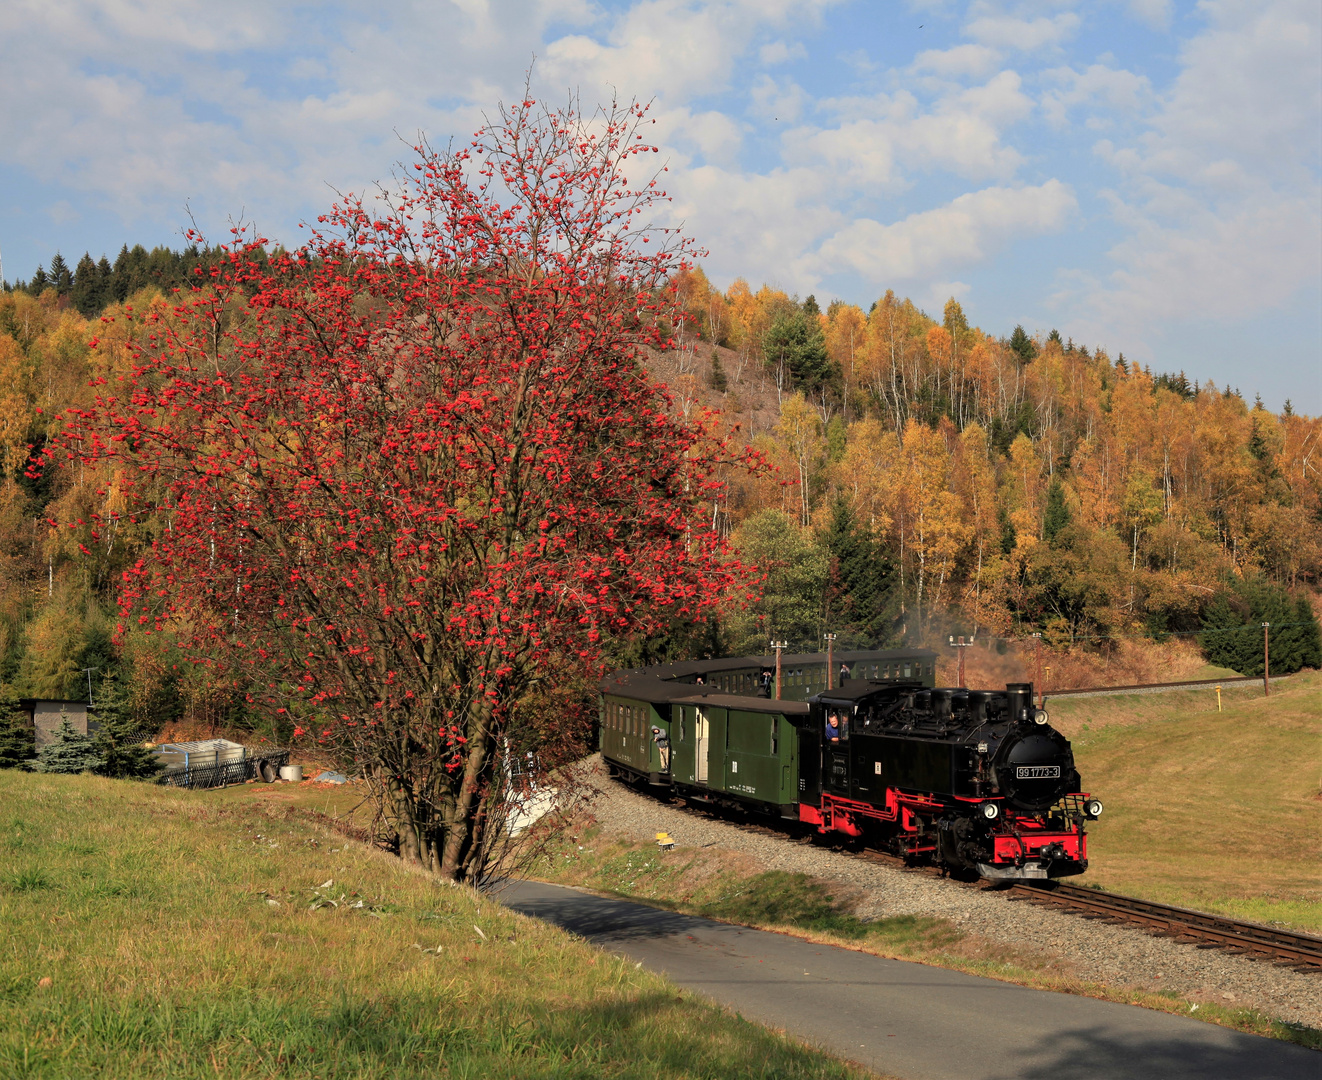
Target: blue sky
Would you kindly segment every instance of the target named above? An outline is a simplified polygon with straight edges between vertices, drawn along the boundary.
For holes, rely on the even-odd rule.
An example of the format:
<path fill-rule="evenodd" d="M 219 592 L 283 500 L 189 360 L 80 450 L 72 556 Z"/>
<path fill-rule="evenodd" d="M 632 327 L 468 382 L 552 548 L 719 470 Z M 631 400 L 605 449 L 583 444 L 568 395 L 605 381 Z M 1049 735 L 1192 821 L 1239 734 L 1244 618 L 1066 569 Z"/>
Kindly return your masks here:
<path fill-rule="evenodd" d="M 653 100 L 676 215 L 711 253 L 704 266 L 722 287 L 736 276 L 867 306 L 889 287 L 936 313 L 952 294 L 985 331 L 1050 330 L 1154 366 L 1260 394 L 1270 407 L 1322 413 L 1322 6 L 1314 0 L 889 3 L 873 0 L 448 0 L 283 4 L 262 0 L 10 0 L 0 11 L 0 249 L 6 278 L 27 277 L 59 249 L 72 264 L 85 249 L 113 258 L 123 241 L 177 245 L 191 218 L 216 239 L 241 215 L 288 244 L 339 190 L 361 190 L 388 176 L 419 130 L 435 144 L 470 133 L 495 102 L 515 99 L 534 55 L 534 90 L 557 101 L 572 87 L 588 102 L 618 94 Z"/>

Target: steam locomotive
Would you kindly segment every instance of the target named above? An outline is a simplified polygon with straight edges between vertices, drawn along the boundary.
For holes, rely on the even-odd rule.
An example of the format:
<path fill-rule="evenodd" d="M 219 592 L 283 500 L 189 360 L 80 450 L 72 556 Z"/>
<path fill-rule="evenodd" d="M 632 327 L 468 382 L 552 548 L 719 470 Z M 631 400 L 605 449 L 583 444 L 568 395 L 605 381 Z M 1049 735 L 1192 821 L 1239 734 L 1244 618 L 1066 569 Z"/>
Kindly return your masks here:
<path fill-rule="evenodd" d="M 1001 691 L 935 687 L 935 654 L 926 650 L 887 650 L 781 656 L 780 677 L 773 682 L 774 658 L 755 657 L 693 662 L 613 673 L 601 682 L 601 754 L 612 775 L 682 795 L 693 803 L 737 807 L 805 825 L 824 835 L 858 839 L 871 846 L 987 879 L 1043 879 L 1080 874 L 1087 868 L 1085 822 L 1099 817 L 1103 805 L 1082 790 L 1068 740 L 1050 726 L 1046 712 L 1034 705 L 1032 684 L 1011 684 Z"/>

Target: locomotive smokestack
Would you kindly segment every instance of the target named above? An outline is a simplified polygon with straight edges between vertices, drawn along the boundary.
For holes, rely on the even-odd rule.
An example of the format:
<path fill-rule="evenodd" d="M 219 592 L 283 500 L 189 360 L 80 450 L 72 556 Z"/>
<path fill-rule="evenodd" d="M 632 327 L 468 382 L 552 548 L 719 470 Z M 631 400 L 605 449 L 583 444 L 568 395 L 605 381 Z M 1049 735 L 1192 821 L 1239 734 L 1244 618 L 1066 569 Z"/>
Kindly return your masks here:
<path fill-rule="evenodd" d="M 1011 683 L 1006 685 L 1006 689 L 1010 710 L 1011 717 L 1016 721 L 1031 717 L 1033 709 L 1033 683 Z"/>

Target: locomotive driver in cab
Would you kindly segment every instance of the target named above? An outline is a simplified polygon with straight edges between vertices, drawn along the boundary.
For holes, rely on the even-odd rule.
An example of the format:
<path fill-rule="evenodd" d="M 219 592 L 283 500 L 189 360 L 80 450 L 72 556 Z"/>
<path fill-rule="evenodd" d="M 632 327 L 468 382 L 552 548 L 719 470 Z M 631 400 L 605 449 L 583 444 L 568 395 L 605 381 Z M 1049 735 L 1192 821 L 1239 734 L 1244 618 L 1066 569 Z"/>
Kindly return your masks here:
<path fill-rule="evenodd" d="M 825 722 L 825 736 L 832 743 L 838 743 L 842 737 L 847 737 L 847 719 L 843 714 L 835 710 L 827 711 Z"/>

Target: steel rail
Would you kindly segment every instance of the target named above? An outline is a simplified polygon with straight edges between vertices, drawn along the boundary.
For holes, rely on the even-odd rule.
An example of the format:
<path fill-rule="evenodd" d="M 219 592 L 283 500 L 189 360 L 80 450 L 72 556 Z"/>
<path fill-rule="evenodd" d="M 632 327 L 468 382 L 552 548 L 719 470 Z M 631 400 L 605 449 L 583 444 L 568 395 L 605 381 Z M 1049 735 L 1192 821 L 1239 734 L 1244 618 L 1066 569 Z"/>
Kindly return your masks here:
<path fill-rule="evenodd" d="M 1072 910 L 1085 917 L 1138 926 L 1152 934 L 1195 944 L 1204 948 L 1217 948 L 1257 959 L 1266 959 L 1307 972 L 1322 973 L 1322 938 L 1266 925 L 1061 882 L 1046 885 L 1016 884 L 1006 891 L 1009 899 L 1020 900 Z"/>

